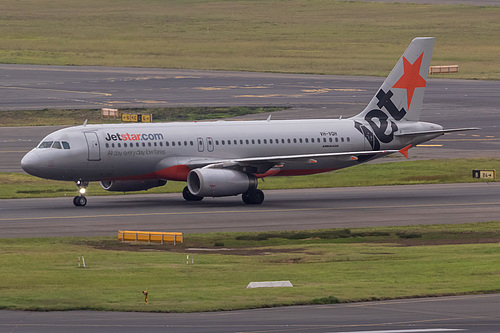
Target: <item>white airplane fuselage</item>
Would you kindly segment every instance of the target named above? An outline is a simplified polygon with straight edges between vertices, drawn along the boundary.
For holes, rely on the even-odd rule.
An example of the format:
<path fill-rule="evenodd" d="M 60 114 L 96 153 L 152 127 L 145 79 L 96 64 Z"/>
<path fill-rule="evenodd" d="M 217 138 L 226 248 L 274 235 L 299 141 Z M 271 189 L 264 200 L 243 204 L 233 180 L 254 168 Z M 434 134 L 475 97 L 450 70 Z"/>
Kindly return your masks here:
<path fill-rule="evenodd" d="M 83 180 L 88 181 L 157 179 L 185 181 L 190 170 L 186 165 L 218 160 L 222 161 L 258 157 L 370 151 L 372 148 L 361 132 L 355 128 L 354 120 L 323 120 L 231 121 L 146 124 L 88 125 L 68 128 L 57 131 L 44 138 L 41 142 L 68 142 L 70 149 L 34 148 L 23 160 L 22 165 L 27 172 L 42 178 L 73 181 Z M 365 161 L 347 156 L 340 158 L 303 158 L 283 163 L 279 170 L 256 172 L 260 177 L 271 175 L 276 176 L 304 175 L 335 170 L 358 164 Z M 381 143 L 380 149 L 389 150 L 398 150 L 411 144 L 415 145 L 442 134 L 431 134 L 412 138 L 396 137 L 389 143 Z M 439 125 L 420 122 L 406 122 L 401 130 L 416 131 L 443 129 Z"/>

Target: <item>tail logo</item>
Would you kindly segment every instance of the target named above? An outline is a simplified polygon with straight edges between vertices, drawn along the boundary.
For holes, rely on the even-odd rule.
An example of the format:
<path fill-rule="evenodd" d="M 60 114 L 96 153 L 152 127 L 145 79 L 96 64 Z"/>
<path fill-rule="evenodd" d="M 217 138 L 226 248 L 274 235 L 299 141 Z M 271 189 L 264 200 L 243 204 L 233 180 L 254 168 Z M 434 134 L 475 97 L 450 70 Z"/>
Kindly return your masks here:
<path fill-rule="evenodd" d="M 405 108 L 398 109 L 397 107 L 391 99 L 393 93 L 390 89 L 385 93 L 381 88 L 375 97 L 380 101 L 376 104 L 380 109 L 373 109 L 367 113 L 364 119 L 368 123 L 372 130 L 370 130 L 364 125 L 356 121 L 354 123 L 355 128 L 360 131 L 370 144 L 373 150 L 380 150 L 380 142 L 387 143 L 392 141 L 394 137 L 394 132 L 398 131 L 398 126 L 382 109 L 383 108 L 387 110 L 391 117 L 396 120 L 400 120 L 405 116 L 406 112 Z"/>
<path fill-rule="evenodd" d="M 426 87 L 426 80 L 420 76 L 420 71 L 421 65 L 424 53 L 422 53 L 416 60 L 412 65 L 404 56 L 403 59 L 404 73 L 401 77 L 393 86 L 393 88 L 399 88 L 407 90 L 407 94 L 408 108 L 410 108 L 411 103 L 414 92 L 416 88 Z"/>

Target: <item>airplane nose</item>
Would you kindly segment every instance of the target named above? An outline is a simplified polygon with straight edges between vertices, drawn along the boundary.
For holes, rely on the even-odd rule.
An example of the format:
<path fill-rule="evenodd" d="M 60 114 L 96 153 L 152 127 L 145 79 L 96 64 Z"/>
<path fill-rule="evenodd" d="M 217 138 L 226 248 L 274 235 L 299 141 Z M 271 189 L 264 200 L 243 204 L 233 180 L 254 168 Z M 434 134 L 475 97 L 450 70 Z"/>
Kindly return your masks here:
<path fill-rule="evenodd" d="M 33 151 L 30 152 L 29 152 L 22 158 L 21 162 L 21 166 L 23 170 L 29 174 L 33 175 L 37 175 L 41 165 L 40 160 L 40 159 L 37 154 Z"/>

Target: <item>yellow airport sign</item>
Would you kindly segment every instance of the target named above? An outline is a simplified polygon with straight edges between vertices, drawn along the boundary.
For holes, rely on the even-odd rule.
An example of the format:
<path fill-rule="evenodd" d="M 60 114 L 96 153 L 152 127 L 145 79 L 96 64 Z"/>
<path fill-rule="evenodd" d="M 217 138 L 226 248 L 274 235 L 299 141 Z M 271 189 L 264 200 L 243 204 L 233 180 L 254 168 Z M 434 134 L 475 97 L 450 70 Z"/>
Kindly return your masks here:
<path fill-rule="evenodd" d="M 487 179 L 491 179 L 492 180 L 496 179 L 496 170 L 494 169 L 492 170 L 473 170 L 473 178 Z"/>
<path fill-rule="evenodd" d="M 151 122 L 153 121 L 153 117 L 152 114 L 145 115 L 137 114 L 122 114 L 122 121 L 125 122 Z"/>

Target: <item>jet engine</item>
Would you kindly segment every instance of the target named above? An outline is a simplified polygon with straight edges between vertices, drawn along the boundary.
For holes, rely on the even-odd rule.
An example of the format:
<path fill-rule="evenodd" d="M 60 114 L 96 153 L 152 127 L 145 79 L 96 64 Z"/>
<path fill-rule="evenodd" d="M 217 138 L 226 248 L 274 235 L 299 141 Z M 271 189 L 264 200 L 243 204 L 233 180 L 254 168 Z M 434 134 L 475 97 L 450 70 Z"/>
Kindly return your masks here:
<path fill-rule="evenodd" d="M 258 184 L 257 178 L 253 175 L 229 169 L 208 169 L 194 169 L 188 174 L 187 183 L 189 191 L 194 195 L 200 197 L 219 197 L 236 195 L 254 190 Z"/>
<path fill-rule="evenodd" d="M 100 183 L 103 189 L 110 191 L 126 192 L 131 191 L 138 191 L 147 190 L 151 188 L 165 185 L 168 182 L 164 180 L 117 180 L 115 181 L 101 181 Z"/>

